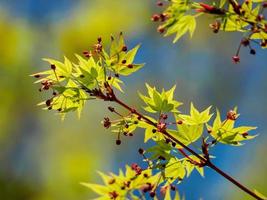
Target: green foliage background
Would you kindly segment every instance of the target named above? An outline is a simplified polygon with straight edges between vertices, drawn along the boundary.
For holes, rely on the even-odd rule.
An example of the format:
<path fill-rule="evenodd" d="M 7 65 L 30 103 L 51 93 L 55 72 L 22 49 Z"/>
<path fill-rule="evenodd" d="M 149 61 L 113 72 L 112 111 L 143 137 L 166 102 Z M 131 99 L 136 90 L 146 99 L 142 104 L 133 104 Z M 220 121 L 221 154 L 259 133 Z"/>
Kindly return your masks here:
<path fill-rule="evenodd" d="M 265 181 L 267 176 L 266 171 L 267 164 L 265 160 L 266 142 L 266 114 L 267 110 L 265 105 L 267 98 L 266 92 L 267 86 L 265 79 L 267 73 L 266 64 L 266 52 L 259 50 L 257 57 L 247 56 L 247 52 L 243 52 L 243 59 L 238 66 L 232 64 L 230 59 L 239 41 L 235 34 L 224 34 L 214 35 L 208 28 L 208 18 L 199 23 L 195 34 L 191 41 L 186 37 L 176 44 L 172 44 L 171 38 L 167 39 L 161 37 L 156 33 L 154 24 L 149 20 L 152 13 L 158 11 L 152 1 L 134 0 L 119 0 L 115 1 L 105 0 L 78 1 L 67 8 L 58 6 L 55 12 L 39 11 L 49 20 L 33 19 L 20 10 L 24 7 L 19 3 L 16 8 L 8 1 L 2 0 L 0 4 L 0 92 L 0 198 L 9 200 L 84 199 L 92 197 L 90 191 L 79 185 L 79 181 L 94 182 L 99 179 L 95 170 L 112 171 L 137 158 L 136 151 L 142 141 L 142 136 L 137 136 L 129 140 L 124 140 L 121 149 L 114 145 L 114 138 L 103 129 L 100 122 L 106 113 L 106 107 L 100 102 L 91 102 L 86 107 L 79 121 L 75 115 L 68 116 L 63 123 L 57 115 L 41 111 L 39 107 L 35 106 L 40 100 L 37 86 L 32 85 L 33 80 L 27 75 L 47 68 L 46 64 L 40 60 L 44 57 L 53 57 L 61 60 L 63 55 L 70 57 L 75 53 L 79 53 L 88 48 L 100 34 L 106 41 L 110 35 L 124 31 L 129 44 L 143 43 L 138 58 L 142 62 L 146 62 L 146 69 L 142 69 L 126 82 L 125 98 L 131 105 L 140 105 L 137 95 L 137 91 L 145 91 L 144 82 L 167 88 L 175 83 L 177 84 L 176 96 L 184 102 L 195 101 L 198 107 L 206 107 L 211 104 L 217 106 L 226 112 L 230 108 L 238 104 L 243 121 L 248 121 L 259 127 L 260 136 L 245 146 L 237 149 L 220 146 L 216 152 L 218 165 L 248 185 L 266 193 Z M 206 199 L 247 199 L 239 191 L 212 172 L 207 172 L 205 180 L 197 176 L 180 188 L 189 199 L 198 199 L 202 197 Z M 39 5 L 33 1 L 25 1 L 24 3 L 36 9 Z M 48 1 L 52 6 L 54 2 Z"/>

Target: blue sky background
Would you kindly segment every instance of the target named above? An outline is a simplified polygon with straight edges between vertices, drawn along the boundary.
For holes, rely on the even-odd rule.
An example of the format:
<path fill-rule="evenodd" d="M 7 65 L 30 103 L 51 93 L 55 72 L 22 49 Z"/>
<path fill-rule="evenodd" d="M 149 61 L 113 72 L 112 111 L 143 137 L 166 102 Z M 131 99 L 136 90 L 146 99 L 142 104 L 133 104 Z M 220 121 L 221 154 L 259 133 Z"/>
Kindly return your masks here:
<path fill-rule="evenodd" d="M 170 88 L 173 84 L 177 84 L 176 97 L 185 103 L 183 110 L 187 112 L 191 101 L 195 103 L 197 107 L 202 109 L 210 105 L 217 107 L 224 113 L 237 105 L 241 114 L 238 124 L 258 126 L 259 137 L 241 147 L 230 147 L 219 144 L 211 153 L 216 156 L 215 163 L 224 170 L 250 186 L 265 190 L 266 170 L 267 163 L 258 158 L 259 152 L 266 152 L 267 86 L 266 80 L 267 68 L 267 53 L 256 46 L 257 55 L 252 57 L 246 49 L 241 50 L 241 64 L 235 65 L 230 61 L 239 43 L 240 35 L 233 33 L 224 33 L 214 34 L 208 28 L 208 22 L 202 19 L 192 40 L 187 36 L 174 45 L 171 38 L 164 38 L 156 33 L 156 25 L 150 22 L 149 18 L 157 9 L 152 1 L 145 2 L 140 0 L 135 2 L 128 0 L 114 2 L 106 0 L 75 1 L 69 0 L 54 1 L 50 0 L 0 0 L 1 24 L 0 31 L 3 35 L 3 46 L 0 50 L 0 82 L 4 93 L 0 113 L 3 122 L 0 126 L 2 150 L 0 154 L 0 158 L 4 163 L 0 165 L 0 182 L 3 186 L 0 192 L 7 199 L 88 199 L 92 194 L 79 185 L 79 181 L 98 180 L 95 170 L 118 171 L 118 168 L 137 160 L 141 161 L 136 151 L 142 145 L 142 132 L 138 132 L 134 138 L 124 141 L 120 148 L 114 145 L 114 137 L 102 128 L 100 122 L 106 113 L 103 104 L 90 102 L 80 120 L 71 115 L 65 122 L 60 122 L 59 117 L 42 111 L 34 105 L 40 101 L 40 96 L 28 77 L 28 75 L 46 67 L 40 58 L 49 56 L 61 59 L 63 55 L 71 55 L 86 49 L 99 34 L 108 39 L 108 35 L 124 31 L 130 47 L 141 42 L 142 46 L 136 60 L 146 63 L 146 67 L 134 75 L 124 79 L 126 83 L 124 97 L 131 105 L 141 105 L 136 91 L 145 91 L 144 84 L 146 82 L 159 88 Z M 241 192 L 213 171 L 206 168 L 204 180 L 195 172 L 191 177 L 178 186 L 180 193 L 185 195 L 187 199 L 220 200 L 237 198 L 242 199 L 250 199 L 246 196 L 231 196 Z M 9 40 L 14 34 L 15 40 L 11 38 L 15 53 L 8 55 Z M 8 56 L 12 57 L 12 62 L 3 59 Z M 11 193 L 14 189 L 18 196 Z M 18 86 L 23 86 L 18 93 Z M 118 15 L 123 11 L 122 18 Z"/>

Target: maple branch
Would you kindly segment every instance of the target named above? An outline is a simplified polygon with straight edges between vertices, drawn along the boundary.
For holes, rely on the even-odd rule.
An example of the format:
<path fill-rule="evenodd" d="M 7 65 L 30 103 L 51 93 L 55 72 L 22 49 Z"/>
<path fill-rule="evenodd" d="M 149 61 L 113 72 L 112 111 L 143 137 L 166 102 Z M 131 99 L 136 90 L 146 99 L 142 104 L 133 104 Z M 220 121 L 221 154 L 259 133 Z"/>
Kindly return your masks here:
<path fill-rule="evenodd" d="M 235 185 L 246 193 L 258 200 L 265 200 L 259 196 L 254 192 L 232 177 L 223 171 L 215 165 L 208 159 L 205 158 L 201 156 L 196 152 L 192 149 L 184 144 L 178 139 L 173 136 L 165 130 L 161 130 L 160 132 L 165 136 L 167 137 L 177 144 L 181 146 L 186 150 L 199 159 L 203 164 L 203 166 L 208 166 L 233 184 Z M 118 99 L 114 93 L 112 88 L 108 85 L 106 86 L 108 92 L 107 94 L 107 98 L 104 98 L 105 101 L 109 101 L 114 102 L 118 104 L 127 110 L 136 115 L 141 119 L 142 119 L 147 123 L 155 127 L 157 127 L 157 123 L 155 123 L 145 116 L 119 99 Z M 183 150 L 184 149 L 178 149 L 181 153 L 187 155 Z M 103 99 L 103 97 L 101 94 L 101 98 Z"/>
<path fill-rule="evenodd" d="M 189 162 L 197 166 L 202 167 L 206 164 L 201 162 L 196 161 L 186 154 L 186 152 L 182 151 L 184 150 L 179 148 L 178 150 L 180 151 L 183 156 L 187 158 Z"/>

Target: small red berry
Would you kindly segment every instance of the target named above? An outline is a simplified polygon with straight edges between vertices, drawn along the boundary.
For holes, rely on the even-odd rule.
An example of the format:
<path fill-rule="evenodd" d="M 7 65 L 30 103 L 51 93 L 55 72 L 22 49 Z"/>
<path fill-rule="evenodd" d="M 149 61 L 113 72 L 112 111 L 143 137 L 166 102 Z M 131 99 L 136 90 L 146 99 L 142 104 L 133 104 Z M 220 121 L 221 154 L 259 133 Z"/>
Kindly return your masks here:
<path fill-rule="evenodd" d="M 250 43 L 249 39 L 245 38 L 241 41 L 241 42 L 244 47 L 245 45 L 245 47 L 249 45 Z"/>
<path fill-rule="evenodd" d="M 157 2 L 157 6 L 161 6 L 159 7 L 163 6 L 163 2 L 159 1 Z"/>
<path fill-rule="evenodd" d="M 116 198 L 120 195 L 115 191 L 111 192 L 109 192 L 110 199 L 115 199 L 113 200 L 118 199 Z"/>
<path fill-rule="evenodd" d="M 170 187 L 172 191 L 175 191 L 176 189 L 177 188 L 173 185 L 170 186 Z"/>
<path fill-rule="evenodd" d="M 133 163 L 132 165 L 131 163 L 131 169 L 134 170 L 138 167 L 138 164 L 137 163 Z"/>
<path fill-rule="evenodd" d="M 260 21 L 262 21 L 264 19 L 264 15 L 262 14 L 261 14 L 257 16 L 257 20 Z"/>
<path fill-rule="evenodd" d="M 144 173 L 146 174 L 142 175 L 146 178 L 150 177 L 147 175 L 149 174 Z"/>
<path fill-rule="evenodd" d="M 47 106 L 50 106 L 51 104 L 51 100 L 49 99 L 45 102 Z"/>
<path fill-rule="evenodd" d="M 120 145 L 121 144 L 121 140 L 117 139 L 116 141 L 116 145 Z"/>
<path fill-rule="evenodd" d="M 140 148 L 139 147 L 138 153 L 139 151 L 139 154 L 143 155 L 144 153 L 144 149 Z"/>
<path fill-rule="evenodd" d="M 89 58 L 90 57 L 90 53 L 88 51 L 84 51 L 83 54 L 85 57 Z"/>
<path fill-rule="evenodd" d="M 166 160 L 166 158 L 165 157 L 160 155 L 158 158 L 160 160 Z"/>
<path fill-rule="evenodd" d="M 145 193 L 148 192 L 148 188 L 147 187 L 143 187 L 142 191 Z"/>
<path fill-rule="evenodd" d="M 131 110 L 131 114 L 132 113 L 136 114 L 136 109 L 132 108 Z"/>
<path fill-rule="evenodd" d="M 126 66 L 130 69 L 133 68 L 133 64 L 129 64 Z"/>
<path fill-rule="evenodd" d="M 127 51 L 127 46 L 124 45 L 122 48 L 122 51 L 125 52 Z"/>
<path fill-rule="evenodd" d="M 164 22 L 167 18 L 168 15 L 166 13 L 162 13 L 161 15 L 160 13 L 160 18 L 161 22 Z"/>
<path fill-rule="evenodd" d="M 151 192 L 149 193 L 151 194 L 149 194 L 151 198 L 154 198 L 155 196 L 155 192 L 153 191 Z"/>
<path fill-rule="evenodd" d="M 251 49 L 250 52 L 250 54 L 255 55 L 256 53 L 255 49 Z"/>
<path fill-rule="evenodd" d="M 168 186 L 163 186 L 162 188 L 161 186 L 160 193 L 165 196 L 166 194 L 166 192 L 168 188 Z"/>
<path fill-rule="evenodd" d="M 232 61 L 236 64 L 240 62 L 240 57 L 236 55 L 237 56 L 233 56 L 232 59 Z"/>
<path fill-rule="evenodd" d="M 264 40 L 260 43 L 261 47 L 266 47 L 267 45 L 267 40 Z"/>
<path fill-rule="evenodd" d="M 237 118 L 237 113 L 235 111 L 231 110 L 227 112 L 227 119 L 232 120 L 236 120 Z"/>
<path fill-rule="evenodd" d="M 115 183 L 116 180 L 113 178 L 109 180 L 108 183 L 109 184 L 111 185 Z"/>
<path fill-rule="evenodd" d="M 159 26 L 157 30 L 160 34 L 164 33 L 165 29 L 164 27 L 160 26 Z"/>
<path fill-rule="evenodd" d="M 246 132 L 241 135 L 245 138 L 246 138 L 249 134 Z"/>
<path fill-rule="evenodd" d="M 108 109 L 110 112 L 114 112 L 115 110 L 113 107 L 109 106 Z"/>
<path fill-rule="evenodd" d="M 53 63 L 51 66 L 52 71 L 53 70 L 57 69 L 56 68 L 56 67 Z"/>
<path fill-rule="evenodd" d="M 178 124 L 180 125 L 184 123 L 183 122 L 182 120 L 178 120 L 177 123 Z"/>
<path fill-rule="evenodd" d="M 42 77 L 38 74 L 34 75 L 35 78 L 39 78 Z"/>
<path fill-rule="evenodd" d="M 132 182 L 129 181 L 125 181 L 124 183 L 124 187 L 125 186 L 129 188 L 130 187 L 130 183 Z"/>
<path fill-rule="evenodd" d="M 218 33 L 220 29 L 221 25 L 222 24 L 218 21 L 216 21 L 208 26 L 212 29 L 214 33 Z"/>
<path fill-rule="evenodd" d="M 162 114 L 161 117 L 164 121 L 165 120 L 168 118 L 168 115 L 164 114 Z"/>
<path fill-rule="evenodd" d="M 104 127 L 108 129 L 111 125 L 111 122 L 109 118 L 107 117 L 105 117 L 103 123 Z"/>
<path fill-rule="evenodd" d="M 155 14 L 151 17 L 151 21 L 157 22 L 158 20 L 159 22 L 160 16 L 161 15 L 156 14 Z"/>

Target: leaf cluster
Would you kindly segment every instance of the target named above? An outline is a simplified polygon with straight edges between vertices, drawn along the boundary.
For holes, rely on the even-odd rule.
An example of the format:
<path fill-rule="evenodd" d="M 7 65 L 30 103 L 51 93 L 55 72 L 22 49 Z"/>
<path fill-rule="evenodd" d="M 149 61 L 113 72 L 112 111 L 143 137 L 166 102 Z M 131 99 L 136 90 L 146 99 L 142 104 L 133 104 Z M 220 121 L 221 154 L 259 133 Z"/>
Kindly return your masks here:
<path fill-rule="evenodd" d="M 267 48 L 267 22 L 263 13 L 266 8 L 267 0 L 248 0 L 244 1 L 230 0 L 223 0 L 204 3 L 190 0 L 171 0 L 161 14 L 157 14 L 153 15 L 152 20 L 161 23 L 158 28 L 159 33 L 165 32 L 164 36 L 175 34 L 174 42 L 176 42 L 189 31 L 191 38 L 196 28 L 196 19 L 202 15 L 209 15 L 213 16 L 214 20 L 210 25 L 210 27 L 215 34 L 220 31 L 231 32 L 241 32 L 244 39 L 259 42 L 262 48 Z"/>
<path fill-rule="evenodd" d="M 123 91 L 121 86 L 123 82 L 120 78 L 122 76 L 127 76 L 135 72 L 144 66 L 144 64 L 138 64 L 134 63 L 134 59 L 140 46 L 139 44 L 132 49 L 128 50 L 122 34 L 120 34 L 118 41 L 111 37 L 111 43 L 108 54 L 103 47 L 100 38 L 97 44 L 94 45 L 94 51 L 84 52 L 84 56 L 76 55 L 77 61 L 73 62 L 65 57 L 63 62 L 52 59 L 43 59 L 47 61 L 51 67 L 51 69 L 31 75 L 39 79 L 35 82 L 43 84 L 39 91 L 47 90 L 52 92 L 54 95 L 45 101 L 40 103 L 39 105 L 45 105 L 44 109 L 55 110 L 64 118 L 65 114 L 70 111 L 78 111 L 79 117 L 86 101 L 88 100 L 95 99 L 95 95 L 91 96 L 89 91 L 98 90 L 103 93 L 106 89 L 105 84 L 107 84 L 122 92 Z"/>
<path fill-rule="evenodd" d="M 108 54 L 103 46 L 100 37 L 93 50 L 84 52 L 84 56 L 76 55 L 77 61 L 72 63 L 66 56 L 63 62 L 52 59 L 43 59 L 50 64 L 50 69 L 33 75 L 41 85 L 40 91 L 49 91 L 53 96 L 41 103 L 47 110 L 56 110 L 64 118 L 65 114 L 72 111 L 76 111 L 80 114 L 87 100 L 97 99 L 116 103 L 127 109 L 129 113 L 125 115 L 120 113 L 113 107 L 108 107 L 109 111 L 119 118 L 111 121 L 107 116 L 103 122 L 105 128 L 110 128 L 112 133 L 117 137 L 116 144 L 120 145 L 122 137 L 133 136 L 136 129 L 142 129 L 144 133 L 144 143 L 149 142 L 150 146 L 147 150 L 139 149 L 139 153 L 148 167 L 140 167 L 135 163 L 130 166 L 126 166 L 125 172 L 120 170 L 118 176 L 112 173 L 108 174 L 99 173 L 105 185 L 82 183 L 99 195 L 99 199 L 142 199 L 148 195 L 155 198 L 168 200 L 172 198 L 179 200 L 180 198 L 175 185 L 180 183 L 195 170 L 204 177 L 204 168 L 213 156 L 208 152 L 219 143 L 229 145 L 240 146 L 244 141 L 252 139 L 256 136 L 250 133 L 257 127 L 247 126 L 236 126 L 235 122 L 238 118 L 237 109 L 230 110 L 223 118 L 217 109 L 215 117 L 211 106 L 201 111 L 191 103 L 189 113 L 182 113 L 177 109 L 184 104 L 176 100 L 174 94 L 176 85 L 168 90 L 163 89 L 160 91 L 146 83 L 147 95 L 139 93 L 141 99 L 145 105 L 142 109 L 148 114 L 144 115 L 127 105 L 116 97 L 114 90 L 122 91 L 121 84 L 123 83 L 120 77 L 130 75 L 141 68 L 144 64 L 135 64 L 134 61 L 139 45 L 128 51 L 121 33 L 118 40 L 111 38 L 111 44 Z M 190 146 L 194 150 L 195 154 L 187 154 L 183 149 Z"/>
<path fill-rule="evenodd" d="M 189 115 L 178 112 L 177 108 L 183 104 L 174 99 L 174 92 L 175 86 L 169 90 L 160 92 L 156 90 L 156 88 L 146 84 L 148 96 L 138 93 L 146 105 L 143 110 L 152 115 L 145 116 L 157 125 L 146 123 L 146 119 L 141 119 L 137 117 L 128 116 L 114 122 L 112 130 L 115 134 L 119 134 L 123 132 L 132 132 L 139 128 L 143 129 L 145 133 L 144 142 L 150 142 L 152 145 L 145 151 L 141 150 L 141 154 L 147 164 L 146 168 L 142 169 L 153 177 L 158 177 L 153 179 L 156 183 L 152 181 L 150 184 L 158 186 L 154 188 L 155 192 L 158 191 L 158 195 L 163 195 L 165 199 L 171 198 L 168 193 L 162 193 L 162 190 L 178 183 L 181 183 L 184 178 L 189 177 L 195 169 L 201 176 L 204 176 L 204 169 L 205 163 L 194 155 L 189 155 L 184 152 L 182 147 L 170 141 L 163 133 L 167 132 L 187 146 L 191 146 L 196 149 L 200 156 L 210 159 L 214 157 L 208 155 L 202 148 L 198 148 L 199 142 L 202 142 L 202 147 L 205 143 L 208 152 L 219 143 L 237 146 L 241 145 L 243 141 L 252 139 L 257 135 L 251 135 L 250 132 L 257 128 L 248 126 L 235 126 L 235 123 L 238 118 L 237 109 L 232 110 L 227 113 L 224 120 L 221 120 L 221 113 L 216 109 L 216 117 L 211 111 L 211 106 L 201 111 L 196 108 L 193 103 L 191 103 Z M 125 199 L 132 199 L 139 198 L 134 196 L 127 197 L 133 190 L 137 190 L 143 195 L 147 194 L 143 187 L 129 188 L 131 191 L 123 191 L 118 187 L 110 189 L 110 185 L 102 186 L 106 188 L 105 193 L 107 195 L 114 190 Z M 174 121 L 170 121 L 172 117 L 165 117 L 173 114 Z M 147 179 L 141 179 L 145 181 L 141 185 L 146 184 Z M 90 189 L 97 188 L 89 184 Z M 97 193 L 101 196 L 105 195 L 102 193 Z M 126 167 L 126 171 L 129 171 L 129 167 Z M 129 179 L 129 177 L 124 179 L 124 181 Z M 158 118 L 153 116 L 159 116 Z M 137 121 L 139 123 L 133 123 Z"/>

